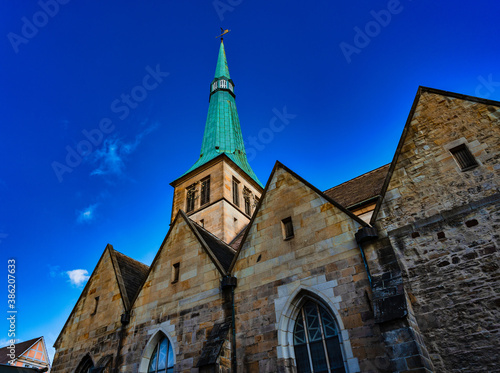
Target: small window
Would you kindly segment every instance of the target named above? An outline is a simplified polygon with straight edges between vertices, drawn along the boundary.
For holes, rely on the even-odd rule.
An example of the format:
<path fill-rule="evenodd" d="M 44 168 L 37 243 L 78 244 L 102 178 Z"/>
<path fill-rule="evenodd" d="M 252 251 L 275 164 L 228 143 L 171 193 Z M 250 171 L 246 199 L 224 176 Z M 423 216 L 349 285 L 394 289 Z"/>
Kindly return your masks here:
<path fill-rule="evenodd" d="M 249 189 L 245 188 L 243 190 L 244 206 L 246 215 L 251 215 L 251 200 L 252 194 Z"/>
<path fill-rule="evenodd" d="M 91 314 L 92 316 L 96 314 L 97 312 L 99 300 L 99 296 L 97 296 L 96 298 L 95 296 L 95 301 L 94 310 L 92 314 Z"/>
<path fill-rule="evenodd" d="M 282 220 L 282 228 L 283 238 L 284 240 L 288 240 L 294 237 L 293 225 L 291 217 L 289 217 L 287 218 Z"/>
<path fill-rule="evenodd" d="M 229 88 L 232 92 L 233 90 L 233 86 L 229 81 L 228 86 L 229 84 Z"/>
<path fill-rule="evenodd" d="M 194 210 L 195 205 L 196 193 L 196 188 L 194 184 L 187 188 L 187 193 L 186 208 L 186 212 L 190 212 Z"/>
<path fill-rule="evenodd" d="M 172 269 L 172 283 L 177 283 L 179 280 L 179 276 L 180 262 L 173 264 Z"/>
<path fill-rule="evenodd" d="M 227 81 L 225 80 L 220 80 L 219 83 L 219 87 L 222 88 L 227 88 Z"/>
<path fill-rule="evenodd" d="M 201 181 L 201 205 L 203 205 L 210 202 L 210 177 L 206 178 Z"/>
<path fill-rule="evenodd" d="M 232 186 L 233 188 L 233 203 L 237 206 L 239 207 L 239 186 L 240 182 L 237 179 L 233 178 Z"/>
<path fill-rule="evenodd" d="M 214 82 L 212 85 L 212 91 L 215 91 L 217 88 L 217 82 Z"/>
<path fill-rule="evenodd" d="M 450 151 L 460 167 L 462 171 L 466 171 L 479 165 L 478 164 L 474 157 L 468 148 L 464 143 L 454 148 L 450 149 Z"/>

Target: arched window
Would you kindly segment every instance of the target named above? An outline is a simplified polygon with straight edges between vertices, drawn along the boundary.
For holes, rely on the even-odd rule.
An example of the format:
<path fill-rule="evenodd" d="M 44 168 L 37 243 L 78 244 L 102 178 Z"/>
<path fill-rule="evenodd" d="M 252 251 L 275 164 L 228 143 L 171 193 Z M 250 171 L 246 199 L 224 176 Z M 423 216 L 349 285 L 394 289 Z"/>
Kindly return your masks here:
<path fill-rule="evenodd" d="M 321 304 L 308 300 L 302 307 L 297 317 L 293 334 L 295 357 L 298 373 L 345 373 L 345 369 L 340 345 L 338 329 L 333 317 Z"/>
<path fill-rule="evenodd" d="M 94 367 L 93 361 L 92 361 L 91 357 L 87 354 L 80 362 L 78 366 L 75 371 L 75 373 L 90 373 Z"/>
<path fill-rule="evenodd" d="M 147 372 L 150 373 L 172 373 L 174 365 L 174 356 L 173 349 L 167 337 L 162 337 L 157 343 L 153 353 L 150 360 L 149 366 Z"/>

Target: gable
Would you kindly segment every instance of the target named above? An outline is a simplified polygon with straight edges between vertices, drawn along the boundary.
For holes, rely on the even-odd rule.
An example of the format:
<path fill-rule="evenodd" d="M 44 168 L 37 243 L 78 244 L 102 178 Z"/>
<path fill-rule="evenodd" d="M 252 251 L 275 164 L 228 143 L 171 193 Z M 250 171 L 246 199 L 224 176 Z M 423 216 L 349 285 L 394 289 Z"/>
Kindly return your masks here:
<path fill-rule="evenodd" d="M 37 342 L 21 355 L 21 358 L 24 358 L 28 360 L 43 364 L 49 364 L 49 360 L 48 357 L 43 340 L 44 339 L 41 339 Z"/>
<path fill-rule="evenodd" d="M 327 261 L 333 261 L 341 257 L 360 254 L 353 236 L 359 228 L 367 224 L 332 200 L 281 164 L 277 164 L 271 176 L 257 211 L 248 228 L 237 258 L 233 263 L 233 273 L 238 279 L 238 287 L 243 290 L 252 283 L 275 279 L 275 275 L 281 273 L 284 277 L 304 270 L 302 266 Z M 282 220 L 290 217 L 292 220 L 294 235 L 292 239 L 286 240 L 283 235 Z M 272 272 L 272 276 L 265 275 Z"/>
<path fill-rule="evenodd" d="M 207 247 L 203 246 L 188 218 L 180 210 L 151 266 L 147 277 L 133 305 L 134 315 L 137 315 L 137 320 L 147 320 L 151 315 L 149 309 L 156 307 L 161 308 L 161 314 L 173 313 L 191 300 L 200 301 L 219 296 L 220 277 L 223 270 L 222 266 L 214 263 L 215 255 L 211 257 L 211 253 L 207 252 Z M 178 280 L 174 282 L 174 266 L 179 263 L 179 271 Z"/>
<path fill-rule="evenodd" d="M 112 332 L 117 326 L 107 328 L 111 325 L 119 325 L 121 314 L 125 311 L 120 288 L 118 284 L 113 264 L 111 253 L 112 248 L 108 245 L 104 251 L 61 332 L 55 344 L 57 349 L 64 349 L 66 342 L 76 350 L 78 345 L 83 346 L 91 343 L 91 334 L 95 338 L 106 332 Z"/>
<path fill-rule="evenodd" d="M 390 230 L 434 215 L 439 211 L 446 211 L 492 195 L 497 192 L 500 174 L 497 160 L 500 154 L 500 103 L 452 94 L 445 92 L 421 88 L 416 98 L 385 182 L 383 189 L 384 198 L 380 200 L 372 218 L 372 223 L 378 220 Z M 449 149 L 465 144 L 479 164 L 474 170 L 462 171 Z"/>

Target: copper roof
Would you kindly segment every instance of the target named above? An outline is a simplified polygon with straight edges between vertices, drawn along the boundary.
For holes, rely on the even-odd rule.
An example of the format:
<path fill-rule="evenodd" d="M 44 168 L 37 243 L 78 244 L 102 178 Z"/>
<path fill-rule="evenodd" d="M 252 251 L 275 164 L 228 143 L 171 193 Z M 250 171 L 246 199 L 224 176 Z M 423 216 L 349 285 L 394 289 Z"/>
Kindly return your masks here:
<path fill-rule="evenodd" d="M 388 164 L 368 172 L 325 191 L 324 193 L 338 203 L 347 208 L 371 199 L 380 195 L 381 190 L 390 165 Z"/>

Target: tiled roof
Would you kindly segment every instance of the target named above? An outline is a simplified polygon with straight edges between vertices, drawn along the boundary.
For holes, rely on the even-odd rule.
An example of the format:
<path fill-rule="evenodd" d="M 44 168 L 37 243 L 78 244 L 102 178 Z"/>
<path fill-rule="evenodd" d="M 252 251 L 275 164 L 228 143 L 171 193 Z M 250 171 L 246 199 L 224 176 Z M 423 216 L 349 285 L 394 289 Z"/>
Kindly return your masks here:
<path fill-rule="evenodd" d="M 195 228 L 209 247 L 212 252 L 223 267 L 227 271 L 230 266 L 235 254 L 235 252 L 228 245 L 218 238 L 199 225 L 195 222 L 191 220 Z"/>
<path fill-rule="evenodd" d="M 390 163 L 357 177 L 325 191 L 324 193 L 338 203 L 347 208 L 380 195 L 381 190 L 390 165 Z"/>
<path fill-rule="evenodd" d="M 139 290 L 147 275 L 149 268 L 148 266 L 133 259 L 115 250 L 115 253 L 122 277 L 126 293 L 129 300 L 134 299 L 135 295 Z"/>
<path fill-rule="evenodd" d="M 201 353 L 201 355 L 196 367 L 200 367 L 205 366 L 211 364 L 215 364 L 220 354 L 223 345 L 231 326 L 231 321 L 224 322 L 215 324 L 207 341 Z"/>
<path fill-rule="evenodd" d="M 25 352 L 34 344 L 43 337 L 39 337 L 33 339 L 15 344 L 15 357 L 16 359 Z M 7 364 L 9 360 L 11 360 L 8 354 L 10 354 L 9 350 L 9 346 L 0 349 L 0 364 Z"/>
<path fill-rule="evenodd" d="M 246 225 L 237 235 L 229 244 L 234 250 L 237 250 L 241 244 L 242 241 L 246 230 L 248 227 L 248 225 Z"/>

